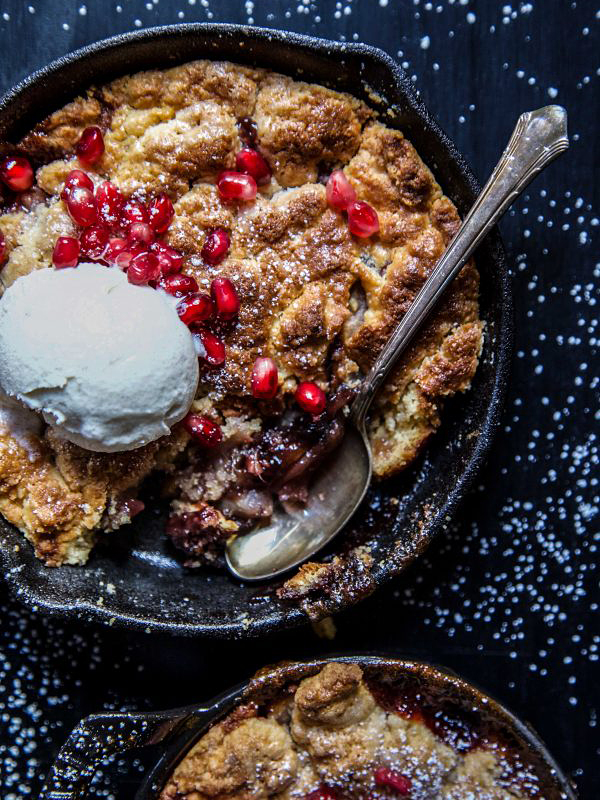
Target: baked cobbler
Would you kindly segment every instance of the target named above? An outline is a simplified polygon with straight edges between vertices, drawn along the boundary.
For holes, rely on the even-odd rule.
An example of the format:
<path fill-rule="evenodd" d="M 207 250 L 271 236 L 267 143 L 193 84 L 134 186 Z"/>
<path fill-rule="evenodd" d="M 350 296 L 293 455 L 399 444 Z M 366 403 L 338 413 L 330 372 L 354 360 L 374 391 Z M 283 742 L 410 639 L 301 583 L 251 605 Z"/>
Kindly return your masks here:
<path fill-rule="evenodd" d="M 543 797 L 539 774 L 524 758 L 517 744 L 494 727 L 475 707 L 464 708 L 452 697 L 429 691 L 414 677 L 394 681 L 364 676 L 359 665 L 348 663 L 331 663 L 298 684 L 288 684 L 264 702 L 252 701 L 238 707 L 197 741 L 178 764 L 160 795 L 160 800 L 201 800 L 205 798 L 329 800 L 409 798 L 413 800 L 523 800 Z"/>
<path fill-rule="evenodd" d="M 354 97 L 267 71 L 206 60 L 169 69 L 143 72 L 94 89 L 45 119 L 17 144 L 0 143 L 0 275 L 5 291 L 35 270 L 70 270 L 82 263 L 124 271 L 130 284 L 166 293 L 176 302 L 179 319 L 191 330 L 201 369 L 190 412 L 167 435 L 134 448 L 101 453 L 83 447 L 53 424 L 19 424 L 19 410 L 7 407 L 0 415 L 0 512 L 24 534 L 48 566 L 85 563 L 98 531 L 116 531 L 143 508 L 139 487 L 151 473 L 159 474 L 172 509 L 166 532 L 189 566 L 221 564 L 225 541 L 270 518 L 274 503 L 296 507 L 306 501 L 311 472 L 343 436 L 343 418 L 356 388 L 460 225 L 458 213 L 404 134 L 383 124 L 369 107 Z M 439 424 L 443 399 L 469 388 L 481 351 L 483 331 L 478 305 L 478 272 L 470 261 L 451 286 L 438 310 L 402 359 L 374 403 L 368 427 L 377 479 L 390 477 L 410 464 Z"/>

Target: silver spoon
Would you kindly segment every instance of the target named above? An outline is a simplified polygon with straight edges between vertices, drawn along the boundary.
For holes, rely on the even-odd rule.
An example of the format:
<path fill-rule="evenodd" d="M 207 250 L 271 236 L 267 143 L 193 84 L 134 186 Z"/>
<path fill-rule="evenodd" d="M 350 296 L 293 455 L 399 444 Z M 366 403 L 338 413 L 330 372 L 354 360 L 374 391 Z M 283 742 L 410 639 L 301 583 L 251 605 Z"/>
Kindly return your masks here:
<path fill-rule="evenodd" d="M 505 150 L 487 182 L 448 248 L 432 272 L 375 362 L 369 374 L 361 385 L 351 407 L 343 440 L 327 464 L 315 477 L 306 508 L 294 513 L 275 512 L 268 526 L 229 540 L 226 555 L 228 567 L 235 576 L 246 581 L 270 579 L 305 561 L 333 538 L 351 518 L 366 493 L 372 474 L 372 457 L 365 424 L 366 414 L 377 391 L 447 287 L 493 226 L 535 176 L 568 147 L 566 110 L 559 105 L 551 105 L 521 115 Z"/>

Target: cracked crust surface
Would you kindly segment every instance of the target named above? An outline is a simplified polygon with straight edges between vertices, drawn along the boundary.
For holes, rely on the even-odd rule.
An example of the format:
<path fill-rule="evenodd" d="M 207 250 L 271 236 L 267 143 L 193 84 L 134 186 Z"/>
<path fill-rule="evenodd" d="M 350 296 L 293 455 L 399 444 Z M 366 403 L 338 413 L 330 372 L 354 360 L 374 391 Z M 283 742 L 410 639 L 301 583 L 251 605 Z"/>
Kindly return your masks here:
<path fill-rule="evenodd" d="M 315 380 L 326 391 L 358 383 L 407 309 L 459 224 L 459 216 L 410 142 L 375 119 L 372 110 L 354 97 L 269 72 L 223 63 L 200 61 L 166 70 L 143 72 L 95 89 L 50 116 L 23 139 L 18 148 L 36 163 L 39 190 L 16 203 L 0 197 L 0 229 L 5 235 L 8 260 L 2 272 L 6 286 L 31 270 L 48 267 L 57 236 L 73 234 L 73 225 L 59 196 L 67 172 L 76 165 L 73 149 L 84 127 L 97 123 L 104 131 L 106 153 L 90 172 L 95 183 L 108 178 L 126 192 L 145 200 L 161 190 L 170 193 L 176 214 L 166 240 L 184 254 L 184 271 L 196 278 L 202 291 L 217 274 L 232 278 L 243 301 L 238 321 L 225 332 L 228 359 L 222 368 L 203 373 L 195 407 L 221 423 L 236 414 L 247 423 L 280 412 L 300 380 Z M 443 398 L 468 389 L 482 348 L 483 324 L 478 317 L 478 272 L 469 262 L 449 290 L 438 312 L 399 364 L 375 402 L 369 428 L 377 478 L 390 476 L 410 463 L 439 424 Z M 0 510 L 35 543 L 55 537 L 50 558 L 37 546 L 38 555 L 51 564 L 86 559 L 87 543 L 76 558 L 74 548 L 61 545 L 66 536 L 91 541 L 91 532 L 103 519 L 108 500 L 97 500 L 94 513 L 78 511 L 65 521 L 62 503 L 86 506 L 85 492 L 109 499 L 120 494 L 121 468 L 139 483 L 152 467 L 131 469 L 126 458 L 108 462 L 98 490 L 92 465 L 107 457 L 63 450 L 47 435 L 39 464 L 50 475 L 58 475 L 55 484 L 56 502 L 45 502 L 43 531 L 17 506 L 40 504 L 28 478 L 32 464 L 5 438 L 0 444 L 0 458 L 11 462 L 12 490 L 3 477 Z M 273 179 L 252 204 L 230 207 L 219 202 L 214 183 L 218 171 L 232 167 L 244 139 L 240 119 L 254 120 L 258 145 L 273 167 Z M 364 241 L 351 237 L 343 216 L 328 208 L 319 173 L 342 166 L 359 197 L 375 206 L 381 223 L 380 235 Z M 273 403 L 258 403 L 250 396 L 249 379 L 255 358 L 270 355 L 278 364 L 282 393 Z M 217 268 L 204 265 L 198 253 L 205 235 L 216 226 L 223 226 L 231 233 L 231 252 Z M 169 443 L 137 452 L 135 464 L 156 463 L 156 452 L 171 453 Z M 64 479 L 73 469 L 88 477 L 86 486 Z"/>
<path fill-rule="evenodd" d="M 383 768 L 399 773 L 410 784 L 410 800 L 469 800 L 523 800 L 531 796 L 518 788 L 519 780 L 532 780 L 529 771 L 519 774 L 502 747 L 491 741 L 482 742 L 474 749 L 462 752 L 449 745 L 418 718 L 409 718 L 380 707 L 363 679 L 362 671 L 357 665 L 346 663 L 329 663 L 315 675 L 302 680 L 293 694 L 288 693 L 265 708 L 250 706 L 236 711 L 216 725 L 195 744 L 175 769 L 160 796 L 160 800 L 203 800 L 207 798 L 250 800 L 304 798 L 315 790 L 326 788 L 325 797 L 387 799 L 400 796 L 388 787 L 376 783 L 374 771 Z"/>

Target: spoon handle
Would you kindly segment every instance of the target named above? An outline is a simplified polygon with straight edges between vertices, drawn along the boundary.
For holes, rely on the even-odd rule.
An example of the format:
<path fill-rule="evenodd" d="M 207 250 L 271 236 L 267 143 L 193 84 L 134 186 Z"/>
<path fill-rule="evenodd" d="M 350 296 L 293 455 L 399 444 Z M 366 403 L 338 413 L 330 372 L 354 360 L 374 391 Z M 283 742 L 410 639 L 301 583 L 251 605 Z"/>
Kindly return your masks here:
<path fill-rule="evenodd" d="M 567 117 L 565 109 L 557 105 L 550 105 L 521 115 L 505 150 L 485 186 L 468 213 L 454 238 L 415 298 L 412 304 L 377 358 L 370 372 L 362 384 L 352 406 L 351 415 L 355 424 L 361 428 L 373 397 L 445 290 L 496 222 L 536 175 L 569 146 L 567 134 Z"/>

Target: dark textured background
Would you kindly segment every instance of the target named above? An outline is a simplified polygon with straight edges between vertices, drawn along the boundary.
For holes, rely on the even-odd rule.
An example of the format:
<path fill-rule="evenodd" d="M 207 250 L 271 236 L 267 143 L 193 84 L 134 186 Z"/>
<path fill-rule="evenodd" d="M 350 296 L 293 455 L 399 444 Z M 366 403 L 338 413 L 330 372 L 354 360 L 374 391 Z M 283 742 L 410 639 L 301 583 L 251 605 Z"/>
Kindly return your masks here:
<path fill-rule="evenodd" d="M 263 640 L 211 644 L 63 625 L 27 612 L 0 592 L 0 763 L 3 800 L 37 797 L 43 776 L 66 733 L 82 715 L 102 709 L 167 707 L 204 699 L 270 661 L 348 650 L 379 651 L 440 662 L 480 684 L 534 725 L 577 784 L 582 798 L 597 798 L 600 788 L 597 716 L 599 669 L 598 583 L 597 292 L 600 271 L 598 190 L 593 179 L 598 170 L 599 11 L 591 0 L 535 0 L 531 3 L 488 0 L 337 0 L 283 2 L 231 0 L 88 0 L 87 4 L 55 0 L 0 0 L 0 89 L 4 90 L 35 68 L 72 49 L 118 32 L 180 21 L 228 21 L 278 27 L 335 39 L 358 40 L 382 47 L 401 62 L 441 124 L 463 150 L 481 179 L 489 173 L 520 111 L 557 101 L 566 106 L 570 116 L 571 150 L 535 182 L 501 225 L 514 275 L 516 342 L 512 382 L 501 430 L 477 489 L 467 499 L 453 529 L 401 578 L 358 607 L 338 616 L 335 641 L 322 640 L 308 627 Z M 124 761 L 97 781 L 97 797 L 131 798 L 141 765 Z M 108 787 L 118 777 L 121 790 Z"/>

